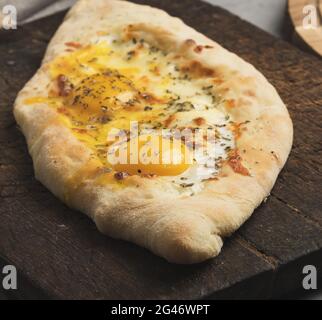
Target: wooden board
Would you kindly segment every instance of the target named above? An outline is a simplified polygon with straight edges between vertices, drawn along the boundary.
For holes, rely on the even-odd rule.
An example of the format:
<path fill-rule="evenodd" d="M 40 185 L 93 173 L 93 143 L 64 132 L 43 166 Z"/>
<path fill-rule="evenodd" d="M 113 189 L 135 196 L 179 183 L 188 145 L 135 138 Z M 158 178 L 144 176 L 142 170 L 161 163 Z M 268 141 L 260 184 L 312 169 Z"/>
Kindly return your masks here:
<path fill-rule="evenodd" d="M 322 180 L 322 61 L 300 51 L 287 43 L 276 39 L 224 10 L 196 0 L 185 0 L 141 1 L 137 3 L 148 3 L 166 10 L 171 14 L 182 18 L 189 24 L 255 65 L 277 88 L 289 109 L 295 125 L 295 138 L 293 151 L 268 201 L 256 210 L 252 218 L 232 237 L 226 240 L 223 250 L 219 257 L 198 265 L 188 266 L 173 265 L 141 248 L 126 242 L 114 240 L 100 234 L 88 218 L 67 208 L 34 179 L 31 159 L 28 155 L 24 138 L 16 126 L 12 113 L 12 105 L 17 92 L 33 74 L 39 65 L 48 41 L 62 20 L 61 14 L 28 25 L 18 31 L 4 32 L 0 35 L 0 253 L 2 264 L 11 263 L 17 266 L 19 274 L 19 291 L 10 294 L 19 297 L 40 297 L 78 299 L 137 299 L 240 298 L 261 298 L 276 297 L 301 287 L 303 265 L 314 264 L 322 272 L 322 196 L 321 192 Z"/>
<path fill-rule="evenodd" d="M 291 38 L 294 43 L 299 45 L 305 49 L 309 49 L 313 52 L 322 57 L 322 0 L 288 0 L 288 13 L 293 27 L 292 38 Z M 307 18 L 310 13 L 311 19 L 305 19 L 311 23 L 312 23 L 312 27 L 309 28 L 303 24 L 306 16 Z"/>

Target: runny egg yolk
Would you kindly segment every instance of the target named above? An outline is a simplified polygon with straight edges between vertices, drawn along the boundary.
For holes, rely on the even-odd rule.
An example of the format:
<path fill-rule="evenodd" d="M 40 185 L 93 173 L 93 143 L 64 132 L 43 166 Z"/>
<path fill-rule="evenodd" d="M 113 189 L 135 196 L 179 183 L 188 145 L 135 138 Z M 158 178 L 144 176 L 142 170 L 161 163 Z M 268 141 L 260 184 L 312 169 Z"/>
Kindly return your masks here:
<path fill-rule="evenodd" d="M 120 74 L 116 71 L 106 71 L 105 73 L 95 74 L 83 79 L 72 91 L 72 93 L 68 99 L 68 104 L 72 106 L 79 114 L 97 116 L 116 111 L 116 110 L 126 106 L 132 102 L 137 93 L 137 91 L 130 80 Z"/>
<path fill-rule="evenodd" d="M 165 122 L 172 114 L 171 102 L 179 96 L 169 90 L 173 71 L 171 66 L 162 73 L 156 72 L 159 64 L 168 68 L 166 57 L 162 52 L 151 50 L 145 46 L 141 46 L 140 53 L 136 56 L 128 55 L 134 51 L 125 42 L 124 46 L 117 42 L 109 45 L 105 43 L 88 46 L 66 55 L 57 58 L 51 65 L 51 74 L 54 79 L 65 78 L 58 90 L 67 85 L 67 90 L 58 91 L 57 97 L 61 105 L 58 109 L 61 117 L 66 120 L 76 138 L 87 145 L 103 165 L 109 167 L 115 172 L 124 172 L 130 175 L 155 176 L 179 176 L 190 168 L 193 164 L 193 152 L 180 140 L 171 140 L 158 135 L 146 137 L 142 132 L 136 145 L 133 138 L 127 140 L 132 127 L 130 123 L 134 121 L 144 128 L 157 130 L 168 129 L 169 125 Z M 107 136 L 115 130 L 124 132 L 125 136 L 124 143 L 113 150 L 115 144 L 111 144 Z M 150 61 L 158 61 L 157 65 L 152 67 Z"/>
<path fill-rule="evenodd" d="M 170 140 L 157 135 L 153 136 L 146 136 L 142 136 L 131 140 L 115 148 L 110 148 L 107 161 L 116 171 L 125 172 L 131 175 L 146 175 L 169 176 L 176 176 L 181 174 L 187 170 L 192 164 L 192 156 L 190 150 L 179 140 Z"/>

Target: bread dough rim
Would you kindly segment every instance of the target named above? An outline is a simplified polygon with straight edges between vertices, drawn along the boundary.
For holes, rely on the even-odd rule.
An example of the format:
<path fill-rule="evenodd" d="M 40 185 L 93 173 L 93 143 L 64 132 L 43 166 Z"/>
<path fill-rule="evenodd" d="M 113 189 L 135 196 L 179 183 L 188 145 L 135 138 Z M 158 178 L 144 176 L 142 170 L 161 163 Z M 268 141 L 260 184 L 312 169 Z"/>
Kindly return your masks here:
<path fill-rule="evenodd" d="M 219 254 L 223 243 L 222 238 L 228 236 L 242 225 L 269 194 L 291 150 L 293 135 L 293 127 L 287 109 L 274 88 L 254 67 L 208 38 L 187 26 L 179 19 L 170 16 L 162 10 L 118 0 L 96 1 L 81 0 L 71 9 L 50 43 L 41 67 L 17 97 L 14 108 L 14 115 L 27 139 L 29 151 L 33 159 L 36 177 L 40 181 L 58 197 L 72 207 L 85 213 L 94 220 L 100 231 L 112 237 L 131 241 L 148 249 L 172 262 L 189 264 L 203 261 Z M 75 138 L 71 132 L 59 121 L 58 114 L 45 104 L 26 105 L 24 102 L 40 83 L 48 81 L 48 70 L 50 61 L 62 51 L 61 46 L 66 40 L 73 41 L 75 24 L 82 20 L 89 7 L 96 8 L 95 14 L 107 19 L 119 15 L 124 17 L 124 26 L 129 24 L 131 17 L 139 16 L 140 22 L 134 21 L 131 27 L 133 32 L 146 32 L 153 35 L 160 45 L 182 52 L 182 48 L 189 43 L 184 52 L 193 61 L 197 61 L 216 72 L 220 66 L 227 66 L 233 71 L 221 86 L 223 90 L 227 87 L 238 93 L 240 104 L 231 111 L 236 122 L 241 122 L 248 118 L 255 124 L 238 139 L 238 151 L 247 150 L 241 157 L 252 175 L 246 176 L 236 173 L 227 164 L 223 170 L 223 176 L 218 180 L 208 182 L 203 191 L 192 197 L 173 197 L 164 190 L 158 191 L 159 183 L 138 177 L 133 177 L 132 186 L 119 191 L 111 190 L 110 186 L 96 185 L 95 180 L 97 176 L 94 173 L 85 180 L 75 184 L 75 175 L 79 176 L 84 165 L 88 170 L 97 168 L 97 163 L 92 159 L 90 150 Z M 197 54 L 194 49 L 196 45 L 206 45 L 212 47 Z M 240 94 L 241 88 L 246 89 Z"/>

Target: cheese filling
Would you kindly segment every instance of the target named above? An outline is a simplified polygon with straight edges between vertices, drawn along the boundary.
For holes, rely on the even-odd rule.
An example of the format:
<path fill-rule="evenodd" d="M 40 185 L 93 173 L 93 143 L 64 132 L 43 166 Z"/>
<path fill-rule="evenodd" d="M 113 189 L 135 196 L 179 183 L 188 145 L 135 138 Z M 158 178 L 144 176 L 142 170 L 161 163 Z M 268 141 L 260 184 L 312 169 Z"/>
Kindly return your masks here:
<path fill-rule="evenodd" d="M 215 90 L 209 79 L 194 78 L 180 69 L 171 55 L 153 46 L 141 39 L 122 40 L 115 35 L 97 36 L 91 44 L 73 50 L 56 58 L 50 65 L 51 78 L 57 80 L 58 94 L 51 93 L 48 98 L 77 138 L 88 146 L 104 165 L 117 173 L 123 172 L 129 175 L 138 175 L 151 177 L 158 176 L 173 183 L 180 188 L 199 188 L 202 182 L 214 178 L 218 175 L 221 166 L 235 146 L 234 134 L 231 128 L 233 122 L 226 113 L 223 101 L 215 94 Z M 137 152 L 141 157 L 133 163 L 130 160 L 133 153 L 131 142 L 134 138 L 138 139 L 136 144 Z M 170 154 L 176 161 L 164 163 L 161 159 Z M 123 151 L 123 161 L 113 162 Z M 153 139 L 141 139 L 148 135 L 159 138 Z M 134 123 L 137 129 L 134 135 L 131 130 Z M 191 135 L 182 137 L 182 132 L 187 132 Z M 109 139 L 114 135 L 118 140 Z M 205 140 L 208 145 L 204 151 Z"/>

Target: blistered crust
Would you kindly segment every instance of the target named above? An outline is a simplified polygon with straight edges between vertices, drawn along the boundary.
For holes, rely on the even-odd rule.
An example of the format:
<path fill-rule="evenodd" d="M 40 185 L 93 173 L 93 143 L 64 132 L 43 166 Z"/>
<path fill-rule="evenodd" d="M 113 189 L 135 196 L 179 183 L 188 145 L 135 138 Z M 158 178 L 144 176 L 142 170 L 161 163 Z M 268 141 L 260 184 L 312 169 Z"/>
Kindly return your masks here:
<path fill-rule="evenodd" d="M 285 164 L 292 145 L 293 129 L 288 112 L 276 91 L 255 68 L 213 41 L 160 10 L 146 6 L 139 6 L 125 1 L 107 0 L 80 0 L 70 11 L 49 45 L 41 67 L 18 95 L 14 110 L 16 119 L 26 137 L 30 153 L 33 159 L 36 177 L 58 197 L 72 207 L 85 213 L 93 219 L 100 231 L 110 236 L 134 242 L 175 263 L 197 263 L 218 255 L 222 246 L 222 237 L 228 236 L 244 223 L 270 192 L 280 171 Z M 181 196 L 172 185 L 161 180 L 136 177 L 129 178 L 126 187 L 120 188 L 110 184 L 96 183 L 100 174 L 100 165 L 92 156 L 91 150 L 77 140 L 71 132 L 59 119 L 59 115 L 46 104 L 25 105 L 24 101 L 28 98 L 48 91 L 51 82 L 47 64 L 67 49 L 64 43 L 81 39 L 81 43 L 88 43 L 97 31 L 121 32 L 127 29 L 129 36 L 136 35 L 182 58 L 188 69 L 196 77 L 214 78 L 218 92 L 231 101 L 229 111 L 236 122 L 249 122 L 237 142 L 237 147 L 250 176 L 234 172 L 227 162 L 218 179 L 206 182 L 204 190 L 193 196 Z"/>

